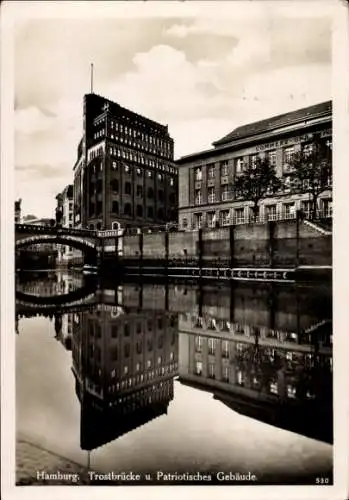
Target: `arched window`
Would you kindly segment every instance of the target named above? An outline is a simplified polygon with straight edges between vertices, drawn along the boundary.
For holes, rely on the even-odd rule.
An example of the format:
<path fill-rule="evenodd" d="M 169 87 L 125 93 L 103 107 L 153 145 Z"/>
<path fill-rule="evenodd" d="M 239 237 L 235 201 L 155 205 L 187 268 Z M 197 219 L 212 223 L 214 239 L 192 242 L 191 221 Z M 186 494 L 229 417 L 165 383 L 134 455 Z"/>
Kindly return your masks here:
<path fill-rule="evenodd" d="M 130 203 L 126 203 L 124 206 L 124 214 L 127 215 L 131 215 L 131 205 Z"/>
<path fill-rule="evenodd" d="M 158 211 L 158 217 L 159 219 L 163 219 L 164 217 L 164 213 L 162 208 L 161 207 Z"/>
<path fill-rule="evenodd" d="M 112 229 L 115 230 L 119 230 L 120 228 L 120 224 L 117 222 L 113 222 L 112 225 Z"/>
<path fill-rule="evenodd" d="M 141 205 L 137 205 L 136 211 L 137 215 L 137 217 L 142 217 L 143 215 L 143 207 Z"/>
<path fill-rule="evenodd" d="M 130 182 L 126 182 L 125 185 L 125 194 L 126 194 L 130 195 L 131 193 L 131 184 Z"/>
<path fill-rule="evenodd" d="M 151 199 L 154 197 L 154 192 L 152 188 L 150 186 L 147 191 L 147 197 Z"/>
<path fill-rule="evenodd" d="M 164 196 L 164 191 L 162 190 L 158 190 L 158 198 L 161 202 L 163 200 Z"/>
<path fill-rule="evenodd" d="M 98 229 L 96 230 L 101 230 L 102 225 L 101 222 L 98 222 L 96 228 Z"/>
<path fill-rule="evenodd" d="M 119 213 L 119 206 L 118 201 L 115 201 L 115 199 L 112 203 L 112 212 L 115 213 Z"/>

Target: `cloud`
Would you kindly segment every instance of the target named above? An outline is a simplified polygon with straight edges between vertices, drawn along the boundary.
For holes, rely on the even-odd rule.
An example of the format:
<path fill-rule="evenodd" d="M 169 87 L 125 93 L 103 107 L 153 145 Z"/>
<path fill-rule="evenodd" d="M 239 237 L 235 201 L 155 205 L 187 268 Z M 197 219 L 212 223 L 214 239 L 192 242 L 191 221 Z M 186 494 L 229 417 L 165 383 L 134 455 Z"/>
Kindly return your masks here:
<path fill-rule="evenodd" d="M 28 135 L 37 133 L 45 131 L 51 128 L 53 123 L 52 119 L 50 118 L 36 107 L 32 106 L 25 109 L 21 109 L 15 112 L 15 130 Z"/>
<path fill-rule="evenodd" d="M 128 108 L 169 126 L 170 135 L 175 139 L 175 157 L 211 147 L 212 142 L 242 124 L 329 99 L 331 92 L 330 18 L 326 19 L 319 7 L 312 18 L 300 11 L 298 18 L 290 19 L 278 8 L 278 14 L 269 2 L 244 2 L 243 7 L 234 5 L 233 16 L 217 18 L 201 15 L 194 18 L 112 19 L 95 21 L 76 19 L 36 21 L 21 25 L 16 37 L 16 112 L 15 161 L 19 167 L 16 187 L 19 195 L 27 200 L 26 210 L 42 215 L 54 208 L 54 195 L 72 180 L 77 147 L 82 134 L 83 116 L 83 94 L 89 91 L 91 60 L 95 63 L 95 92 L 111 99 Z"/>

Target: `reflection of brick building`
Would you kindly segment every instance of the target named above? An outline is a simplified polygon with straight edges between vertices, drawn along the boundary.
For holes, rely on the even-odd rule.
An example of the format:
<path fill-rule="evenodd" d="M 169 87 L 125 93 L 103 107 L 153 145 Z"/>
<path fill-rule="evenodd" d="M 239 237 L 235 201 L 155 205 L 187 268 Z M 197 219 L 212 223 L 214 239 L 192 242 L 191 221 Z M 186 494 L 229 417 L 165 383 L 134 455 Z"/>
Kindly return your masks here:
<path fill-rule="evenodd" d="M 84 134 L 78 148 L 78 156 L 74 169 L 74 186 L 75 226 L 97 229 L 118 229 L 127 225 L 134 226 L 161 224 L 177 219 L 177 171 L 173 161 L 173 141 L 169 135 L 167 127 L 137 114 L 109 100 L 94 94 L 89 94 L 84 96 Z"/>
<path fill-rule="evenodd" d="M 130 312 L 126 315 L 120 307 L 114 310 L 101 306 L 93 311 L 73 315 L 73 369 L 76 379 L 77 392 L 82 406 L 81 437 L 81 448 L 92 449 L 102 445 L 166 412 L 169 402 L 173 397 L 173 377 L 178 373 L 178 338 L 177 315 L 150 311 Z"/>

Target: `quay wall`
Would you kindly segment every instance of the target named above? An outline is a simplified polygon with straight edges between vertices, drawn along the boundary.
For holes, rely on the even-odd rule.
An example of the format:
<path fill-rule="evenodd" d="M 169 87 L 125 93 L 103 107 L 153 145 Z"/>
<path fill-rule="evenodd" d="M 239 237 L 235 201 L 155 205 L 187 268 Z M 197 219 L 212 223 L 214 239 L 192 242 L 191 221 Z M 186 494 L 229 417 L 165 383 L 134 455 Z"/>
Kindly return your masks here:
<path fill-rule="evenodd" d="M 249 224 L 199 231 L 166 233 L 164 232 L 139 235 L 125 235 L 123 239 L 123 255 L 125 259 L 176 259 L 183 259 L 190 257 L 197 259 L 202 259 L 203 264 L 207 261 L 221 259 L 228 261 L 232 267 L 290 267 L 306 265 L 328 266 L 332 265 L 332 235 L 326 234 L 302 221 L 291 220 L 285 221 L 270 222 L 266 224 Z"/>

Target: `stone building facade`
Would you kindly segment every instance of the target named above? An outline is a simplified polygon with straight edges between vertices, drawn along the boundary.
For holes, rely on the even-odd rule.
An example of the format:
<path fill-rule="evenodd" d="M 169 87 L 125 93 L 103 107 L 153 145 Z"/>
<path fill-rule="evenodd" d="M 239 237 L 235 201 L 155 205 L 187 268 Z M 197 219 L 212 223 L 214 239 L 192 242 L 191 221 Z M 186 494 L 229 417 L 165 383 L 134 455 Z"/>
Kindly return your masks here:
<path fill-rule="evenodd" d="M 270 220 L 292 218 L 297 210 L 301 209 L 308 214 L 311 206 L 311 196 L 306 185 L 301 192 L 292 190 L 292 178 L 290 174 L 290 162 L 292 155 L 301 149 L 311 151 L 314 133 L 325 139 L 327 148 L 332 149 L 332 100 L 320 104 L 239 127 L 213 144 L 212 149 L 185 156 L 177 160 L 179 180 L 179 229 L 188 230 L 203 227 L 213 227 L 245 222 L 251 214 L 252 202 L 237 198 L 234 189 L 235 180 L 243 171 L 244 165 L 253 163 L 258 156 L 268 155 L 271 164 L 275 166 L 276 174 L 283 179 L 284 190 L 264 198 L 260 203 L 259 214 L 260 218 Z M 332 179 L 328 180 L 328 189 L 321 194 L 318 201 L 320 213 L 330 217 L 332 213 Z"/>

